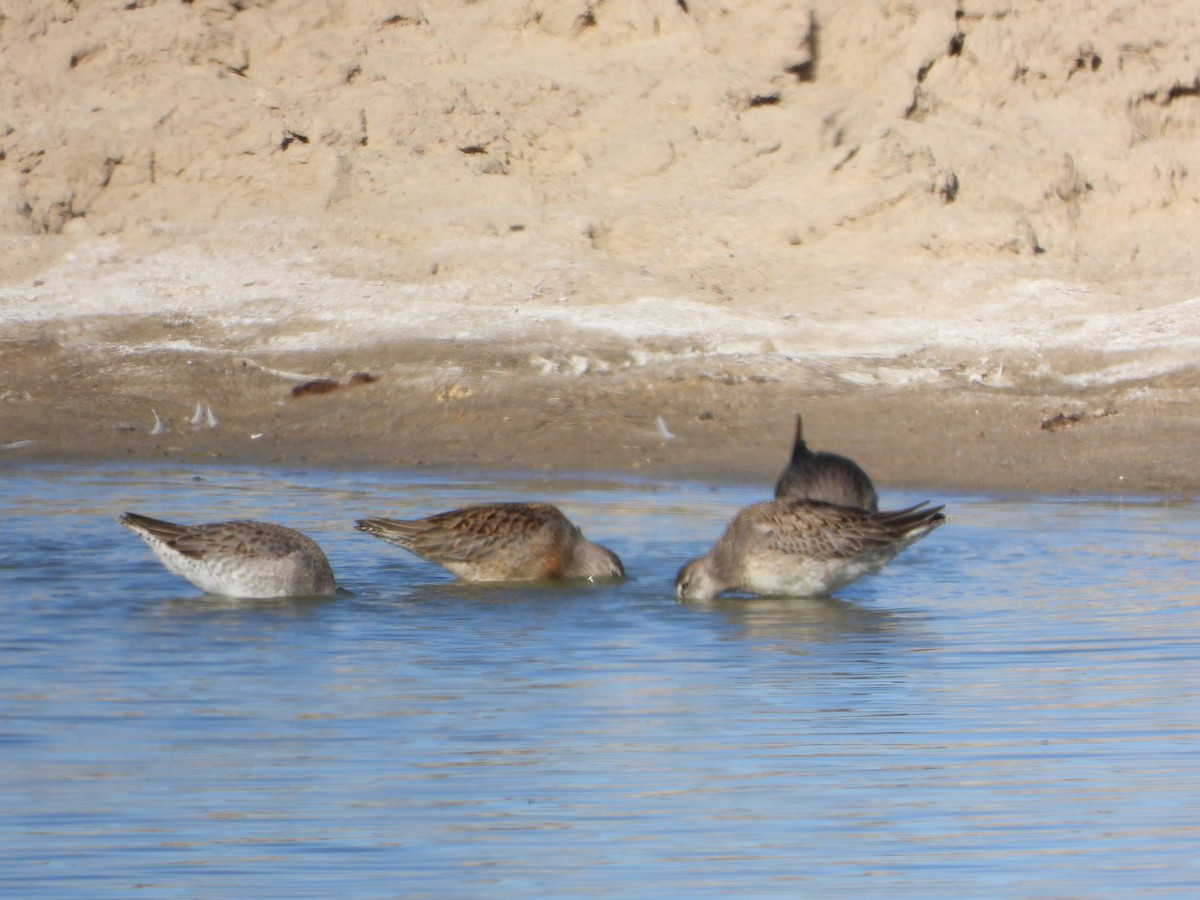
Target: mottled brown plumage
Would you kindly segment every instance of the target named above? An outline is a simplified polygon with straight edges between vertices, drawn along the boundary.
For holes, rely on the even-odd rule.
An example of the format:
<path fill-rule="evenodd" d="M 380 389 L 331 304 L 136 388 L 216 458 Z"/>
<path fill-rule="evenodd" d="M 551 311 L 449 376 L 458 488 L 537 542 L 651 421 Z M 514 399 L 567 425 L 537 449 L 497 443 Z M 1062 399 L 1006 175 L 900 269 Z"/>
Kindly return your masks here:
<path fill-rule="evenodd" d="M 780 499 L 750 505 L 739 512 L 708 554 L 683 566 L 676 580 L 676 595 L 681 600 L 708 600 L 728 590 L 762 595 L 802 597 L 824 596 L 878 570 L 903 549 L 945 522 L 941 506 L 930 508 L 924 504 L 893 512 L 875 512 L 816 501 Z"/>
<path fill-rule="evenodd" d="M 572 578 L 615 578 L 625 576 L 621 562 L 613 552 L 584 538 L 580 529 L 555 507 L 546 503 L 517 502 L 475 505 L 414 520 L 371 518 L 357 521 L 356 528 L 403 548 L 424 559 L 438 564 L 467 581 L 515 581 Z"/>
<path fill-rule="evenodd" d="M 870 477 L 855 463 L 846 457 L 824 451 L 813 452 L 808 448 L 803 436 L 803 418 L 797 413 L 794 446 L 791 460 L 779 477 L 775 486 L 775 497 L 781 499 L 818 500 L 838 505 L 876 511 L 878 507 L 878 498 Z"/>
<path fill-rule="evenodd" d="M 270 523 L 243 520 L 192 526 L 182 525 L 127 512 L 118 521 L 145 541 L 168 570 L 183 577 L 205 592 L 241 598 L 330 595 L 335 591 L 334 575 L 325 554 L 313 540 L 298 531 Z"/>

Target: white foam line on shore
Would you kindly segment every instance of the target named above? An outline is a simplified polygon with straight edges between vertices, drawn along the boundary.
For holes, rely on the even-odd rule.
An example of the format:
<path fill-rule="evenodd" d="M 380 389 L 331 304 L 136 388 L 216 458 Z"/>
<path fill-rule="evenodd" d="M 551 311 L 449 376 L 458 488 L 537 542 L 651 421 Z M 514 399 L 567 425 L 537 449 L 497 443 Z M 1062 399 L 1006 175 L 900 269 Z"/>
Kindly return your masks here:
<path fill-rule="evenodd" d="M 604 303 L 575 300 L 556 302 L 530 296 L 534 286 L 500 276 L 418 284 L 347 278 L 323 272 L 310 261 L 214 254 L 190 245 L 161 253 L 126 258 L 118 241 L 100 240 L 83 244 L 33 281 L 0 287 L 0 325 L 67 322 L 95 317 L 164 317 L 164 325 L 192 320 L 218 324 L 234 339 L 278 350 L 311 350 L 401 339 L 524 340 L 546 334 L 597 333 L 635 344 L 657 339 L 692 343 L 685 355 L 754 355 L 774 352 L 793 359 L 889 359 L 941 348 L 980 352 L 1076 350 L 1092 353 L 1156 354 L 1154 359 L 1131 360 L 1072 375 L 1080 385 L 1127 378 L 1133 373 L 1171 371 L 1200 349 L 1200 297 L 1126 312 L 1090 312 L 1114 304 L 1079 284 L 1042 278 L 995 284 L 980 298 L 964 298 L 960 316 L 854 316 L 849 321 L 815 320 L 795 311 L 787 317 L 679 297 L 645 296 Z M 203 353 L 207 349 L 176 337 L 124 347 L 125 352 L 161 348 Z"/>

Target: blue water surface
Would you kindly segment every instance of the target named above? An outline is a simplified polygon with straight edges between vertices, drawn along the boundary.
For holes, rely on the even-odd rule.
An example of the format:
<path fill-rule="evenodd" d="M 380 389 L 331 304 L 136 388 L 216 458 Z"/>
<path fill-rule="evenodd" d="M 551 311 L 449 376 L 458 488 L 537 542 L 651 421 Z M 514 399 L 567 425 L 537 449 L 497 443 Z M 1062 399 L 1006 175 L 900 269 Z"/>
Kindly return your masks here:
<path fill-rule="evenodd" d="M 160 467 L 12 467 L 0 470 L 0 895 L 16 897 L 926 897 L 1139 897 L 1200 895 L 1200 593 L 1197 589 L 1198 506 L 1142 500 L 942 497 L 953 520 L 871 577 L 826 600 L 731 599 L 682 606 L 672 597 L 676 569 L 711 545 L 735 511 L 770 489 L 612 478 Z M 352 528 L 361 515 L 413 516 L 493 499 L 549 499 L 623 559 L 631 577 L 623 584 L 464 586 L 439 569 Z M 325 547 L 343 590 L 328 600 L 238 601 L 206 596 L 162 568 L 142 542 L 114 521 L 126 509 L 189 523 L 249 516 L 303 529 Z M 888 508 L 928 498 L 883 492 Z"/>

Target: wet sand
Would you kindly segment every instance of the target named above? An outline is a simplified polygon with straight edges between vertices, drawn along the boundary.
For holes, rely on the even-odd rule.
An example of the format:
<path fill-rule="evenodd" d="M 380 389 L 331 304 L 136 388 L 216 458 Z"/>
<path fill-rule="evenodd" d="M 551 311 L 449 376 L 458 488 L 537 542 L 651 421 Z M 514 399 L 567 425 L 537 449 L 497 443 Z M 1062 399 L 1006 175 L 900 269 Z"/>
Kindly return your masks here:
<path fill-rule="evenodd" d="M 1189 497 L 1197 491 L 1198 385 L 1175 378 L 1060 396 L 968 384 L 955 387 L 848 387 L 826 372 L 764 375 L 762 361 L 694 360 L 620 371 L 574 374 L 534 372 L 525 347 L 427 342 L 379 345 L 351 356 L 331 351 L 262 357 L 168 352 L 114 354 L 63 347 L 48 339 L 5 344 L 0 463 L 116 460 L 297 466 L 619 473 L 712 481 L 761 482 L 765 493 L 789 458 L 794 413 L 803 411 L 810 447 L 851 455 L 871 473 L 885 498 L 889 488 L 978 493 L 1117 494 Z M 292 396 L 305 373 L 338 383 L 333 391 Z M 371 372 L 376 381 L 350 386 L 353 371 Z"/>

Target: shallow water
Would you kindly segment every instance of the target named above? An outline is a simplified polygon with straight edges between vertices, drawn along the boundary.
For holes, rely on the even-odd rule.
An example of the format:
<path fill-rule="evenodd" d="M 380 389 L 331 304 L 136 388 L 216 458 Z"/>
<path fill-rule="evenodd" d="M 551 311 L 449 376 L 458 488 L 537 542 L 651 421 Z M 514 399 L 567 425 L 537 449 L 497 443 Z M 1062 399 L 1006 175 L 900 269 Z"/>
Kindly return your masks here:
<path fill-rule="evenodd" d="M 836 896 L 1134 896 L 1195 894 L 1199 888 L 1200 593 L 1195 586 L 1200 512 L 1194 504 L 946 497 L 953 521 L 898 557 L 884 572 L 823 601 L 731 600 L 680 606 L 671 593 L 678 565 L 708 548 L 735 510 L 763 491 L 671 482 L 200 468 L 0 469 L 0 610 L 0 895 L 224 897 Z M 486 499 L 550 499 L 622 557 L 632 577 L 625 584 L 488 588 L 455 584 L 445 572 L 350 527 L 361 514 L 418 515 Z M 162 568 L 143 544 L 113 521 L 126 508 L 190 523 L 253 516 L 304 529 L 326 548 L 344 591 L 330 600 L 234 601 L 204 596 Z M 884 493 L 889 508 L 926 498 Z"/>

